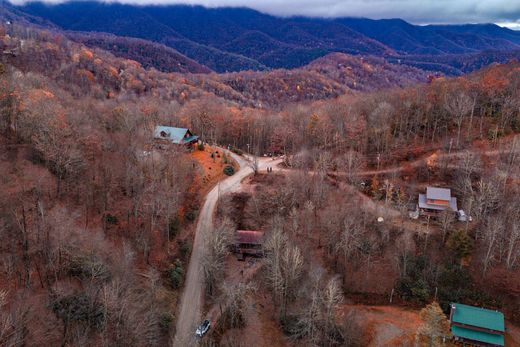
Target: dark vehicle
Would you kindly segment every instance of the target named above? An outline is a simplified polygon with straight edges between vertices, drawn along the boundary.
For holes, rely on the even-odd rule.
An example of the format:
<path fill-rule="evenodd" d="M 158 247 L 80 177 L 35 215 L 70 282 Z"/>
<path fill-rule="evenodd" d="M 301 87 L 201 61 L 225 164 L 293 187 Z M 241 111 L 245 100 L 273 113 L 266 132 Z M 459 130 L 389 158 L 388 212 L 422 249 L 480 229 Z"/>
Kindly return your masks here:
<path fill-rule="evenodd" d="M 206 334 L 210 327 L 210 321 L 206 319 L 197 327 L 196 332 L 196 336 L 200 338 L 201 338 Z"/>

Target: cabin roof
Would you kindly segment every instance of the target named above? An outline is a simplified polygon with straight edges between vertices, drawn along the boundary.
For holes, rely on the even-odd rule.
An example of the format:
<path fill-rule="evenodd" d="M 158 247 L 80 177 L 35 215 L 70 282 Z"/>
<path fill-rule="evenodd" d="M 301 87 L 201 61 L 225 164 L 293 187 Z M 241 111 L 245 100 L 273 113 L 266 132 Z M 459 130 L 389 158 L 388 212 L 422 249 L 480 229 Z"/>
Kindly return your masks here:
<path fill-rule="evenodd" d="M 451 190 L 447 188 L 427 187 L 426 191 L 426 195 L 427 199 L 438 200 L 450 201 L 451 199 Z"/>
<path fill-rule="evenodd" d="M 451 331 L 454 336 L 460 337 L 469 340 L 487 343 L 488 344 L 500 346 L 504 346 L 504 336 L 502 335 L 489 333 L 457 326 L 452 326 Z"/>
<path fill-rule="evenodd" d="M 193 136 L 190 131 L 186 128 L 181 128 L 166 126 L 156 126 L 154 132 L 154 138 L 159 139 L 163 139 L 168 140 L 176 144 L 183 144 L 198 140 L 198 136 Z M 189 137 L 186 137 L 187 132 L 189 135 Z M 162 135 L 165 134 L 165 136 Z"/>
<path fill-rule="evenodd" d="M 264 232 L 260 231 L 242 230 L 237 230 L 236 233 L 236 242 L 240 244 L 262 244 L 262 240 L 264 235 Z"/>
<path fill-rule="evenodd" d="M 502 312 L 456 303 L 451 303 L 451 319 L 452 323 L 456 323 L 459 325 L 452 325 L 451 330 L 454 335 L 466 339 L 500 346 L 504 346 L 504 339 L 503 334 L 505 330 L 504 317 Z M 480 330 L 472 329 L 472 327 L 480 329 L 483 329 L 495 331 L 497 333 L 488 332 Z"/>
<path fill-rule="evenodd" d="M 505 331 L 504 316 L 502 312 L 456 303 L 451 303 L 452 317 L 452 321 L 458 323 L 493 330 L 503 332 Z"/>
<path fill-rule="evenodd" d="M 445 210 L 449 207 L 452 211 L 457 211 L 457 199 L 454 197 L 451 198 L 448 206 L 429 204 L 428 203 L 426 194 L 419 194 L 418 202 L 419 208 L 424 209 L 428 209 L 441 211 Z"/>

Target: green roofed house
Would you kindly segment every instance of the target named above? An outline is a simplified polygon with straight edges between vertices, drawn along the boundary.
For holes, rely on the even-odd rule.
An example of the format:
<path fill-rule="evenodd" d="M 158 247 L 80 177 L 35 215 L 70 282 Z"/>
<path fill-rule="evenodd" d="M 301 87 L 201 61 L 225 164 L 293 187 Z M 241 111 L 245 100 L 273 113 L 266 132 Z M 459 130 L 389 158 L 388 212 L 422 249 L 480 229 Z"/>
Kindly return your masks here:
<path fill-rule="evenodd" d="M 181 128 L 166 126 L 156 126 L 154 133 L 154 138 L 157 140 L 162 141 L 167 143 L 171 143 L 181 145 L 189 145 L 198 142 L 199 137 L 192 134 L 190 130 L 186 128 Z"/>
<path fill-rule="evenodd" d="M 454 337 L 455 341 L 467 346 L 504 346 L 504 335 L 505 331 L 504 316 L 501 312 L 456 303 L 452 303 L 450 315 L 451 331 Z"/>

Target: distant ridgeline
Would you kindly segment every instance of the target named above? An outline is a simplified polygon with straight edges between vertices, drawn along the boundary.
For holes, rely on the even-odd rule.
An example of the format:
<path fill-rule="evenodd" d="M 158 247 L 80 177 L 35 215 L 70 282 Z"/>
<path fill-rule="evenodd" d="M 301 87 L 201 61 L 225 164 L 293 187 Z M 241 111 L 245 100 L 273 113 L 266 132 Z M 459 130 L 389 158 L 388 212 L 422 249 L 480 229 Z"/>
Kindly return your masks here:
<path fill-rule="evenodd" d="M 71 37 L 86 44 L 100 47 L 141 62 L 152 64 L 151 54 L 167 61 L 156 67 L 165 71 L 175 71 L 167 56 L 173 52 L 186 56 L 180 64 L 187 65 L 188 72 L 207 72 L 208 68 L 217 72 L 301 67 L 318 58 L 333 52 L 380 56 L 393 63 L 410 65 L 429 71 L 438 71 L 452 76 L 473 71 L 493 62 L 506 62 L 511 59 L 520 57 L 520 33 L 492 24 L 438 26 L 416 26 L 399 19 L 377 20 L 354 18 L 323 19 L 298 17 L 288 18 L 279 18 L 244 8 L 222 8 L 210 9 L 199 6 L 139 6 L 81 1 L 74 1 L 56 5 L 50 5 L 34 2 L 21 6 L 13 6 L 4 2 L 2 13 L 10 12 L 27 21 L 45 25 L 54 25 L 65 30 L 87 32 L 104 32 L 126 37 L 145 39 L 160 44 L 141 51 L 136 47 L 136 42 L 119 40 L 114 43 L 114 37 L 92 33 L 88 36 L 71 33 Z"/>

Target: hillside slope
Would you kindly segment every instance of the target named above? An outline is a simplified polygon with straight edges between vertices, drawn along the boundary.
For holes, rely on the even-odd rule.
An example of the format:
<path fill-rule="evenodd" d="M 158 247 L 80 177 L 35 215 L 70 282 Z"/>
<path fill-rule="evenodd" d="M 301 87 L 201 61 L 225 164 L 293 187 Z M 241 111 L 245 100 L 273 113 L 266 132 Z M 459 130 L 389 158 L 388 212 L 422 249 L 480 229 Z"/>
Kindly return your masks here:
<path fill-rule="evenodd" d="M 112 53 L 116 56 L 137 61 L 141 63 L 145 68 L 155 68 L 160 71 L 167 72 L 192 73 L 210 73 L 210 69 L 183 55 L 171 48 L 164 45 L 145 40 L 128 37 L 122 37 L 109 34 L 90 32 L 92 33 L 70 32 L 66 34 L 68 38 L 93 48 L 97 47 L 103 49 Z"/>
<path fill-rule="evenodd" d="M 74 95 L 92 94 L 101 97 L 111 98 L 122 93 L 131 93 L 141 96 L 161 96 L 166 100 L 174 100 L 180 103 L 206 97 L 219 98 L 239 106 L 269 108 L 278 108 L 288 103 L 299 102 L 310 102 L 334 98 L 344 94 L 409 86 L 427 80 L 427 72 L 407 66 L 389 63 L 381 58 L 354 56 L 341 53 L 330 54 L 304 67 L 290 70 L 280 69 L 269 71 L 246 71 L 222 74 L 187 74 L 183 72 L 208 72 L 208 69 L 180 55 L 165 55 L 163 64 L 163 51 L 168 52 L 169 48 L 136 39 L 128 39 L 102 34 L 93 35 L 64 33 L 55 30 L 47 31 L 11 24 L 3 28 L 4 36 L 0 46 L 4 53 L 4 62 L 11 64 L 22 71 L 41 74 L 55 81 Z M 118 58 L 99 48 L 92 49 L 67 39 L 64 35 L 70 35 L 77 40 L 104 46 L 118 54 L 132 57 L 136 50 L 152 46 L 146 53 L 149 64 L 162 63 L 163 67 L 175 69 L 175 73 L 167 73 L 149 69 L 133 60 Z"/>

